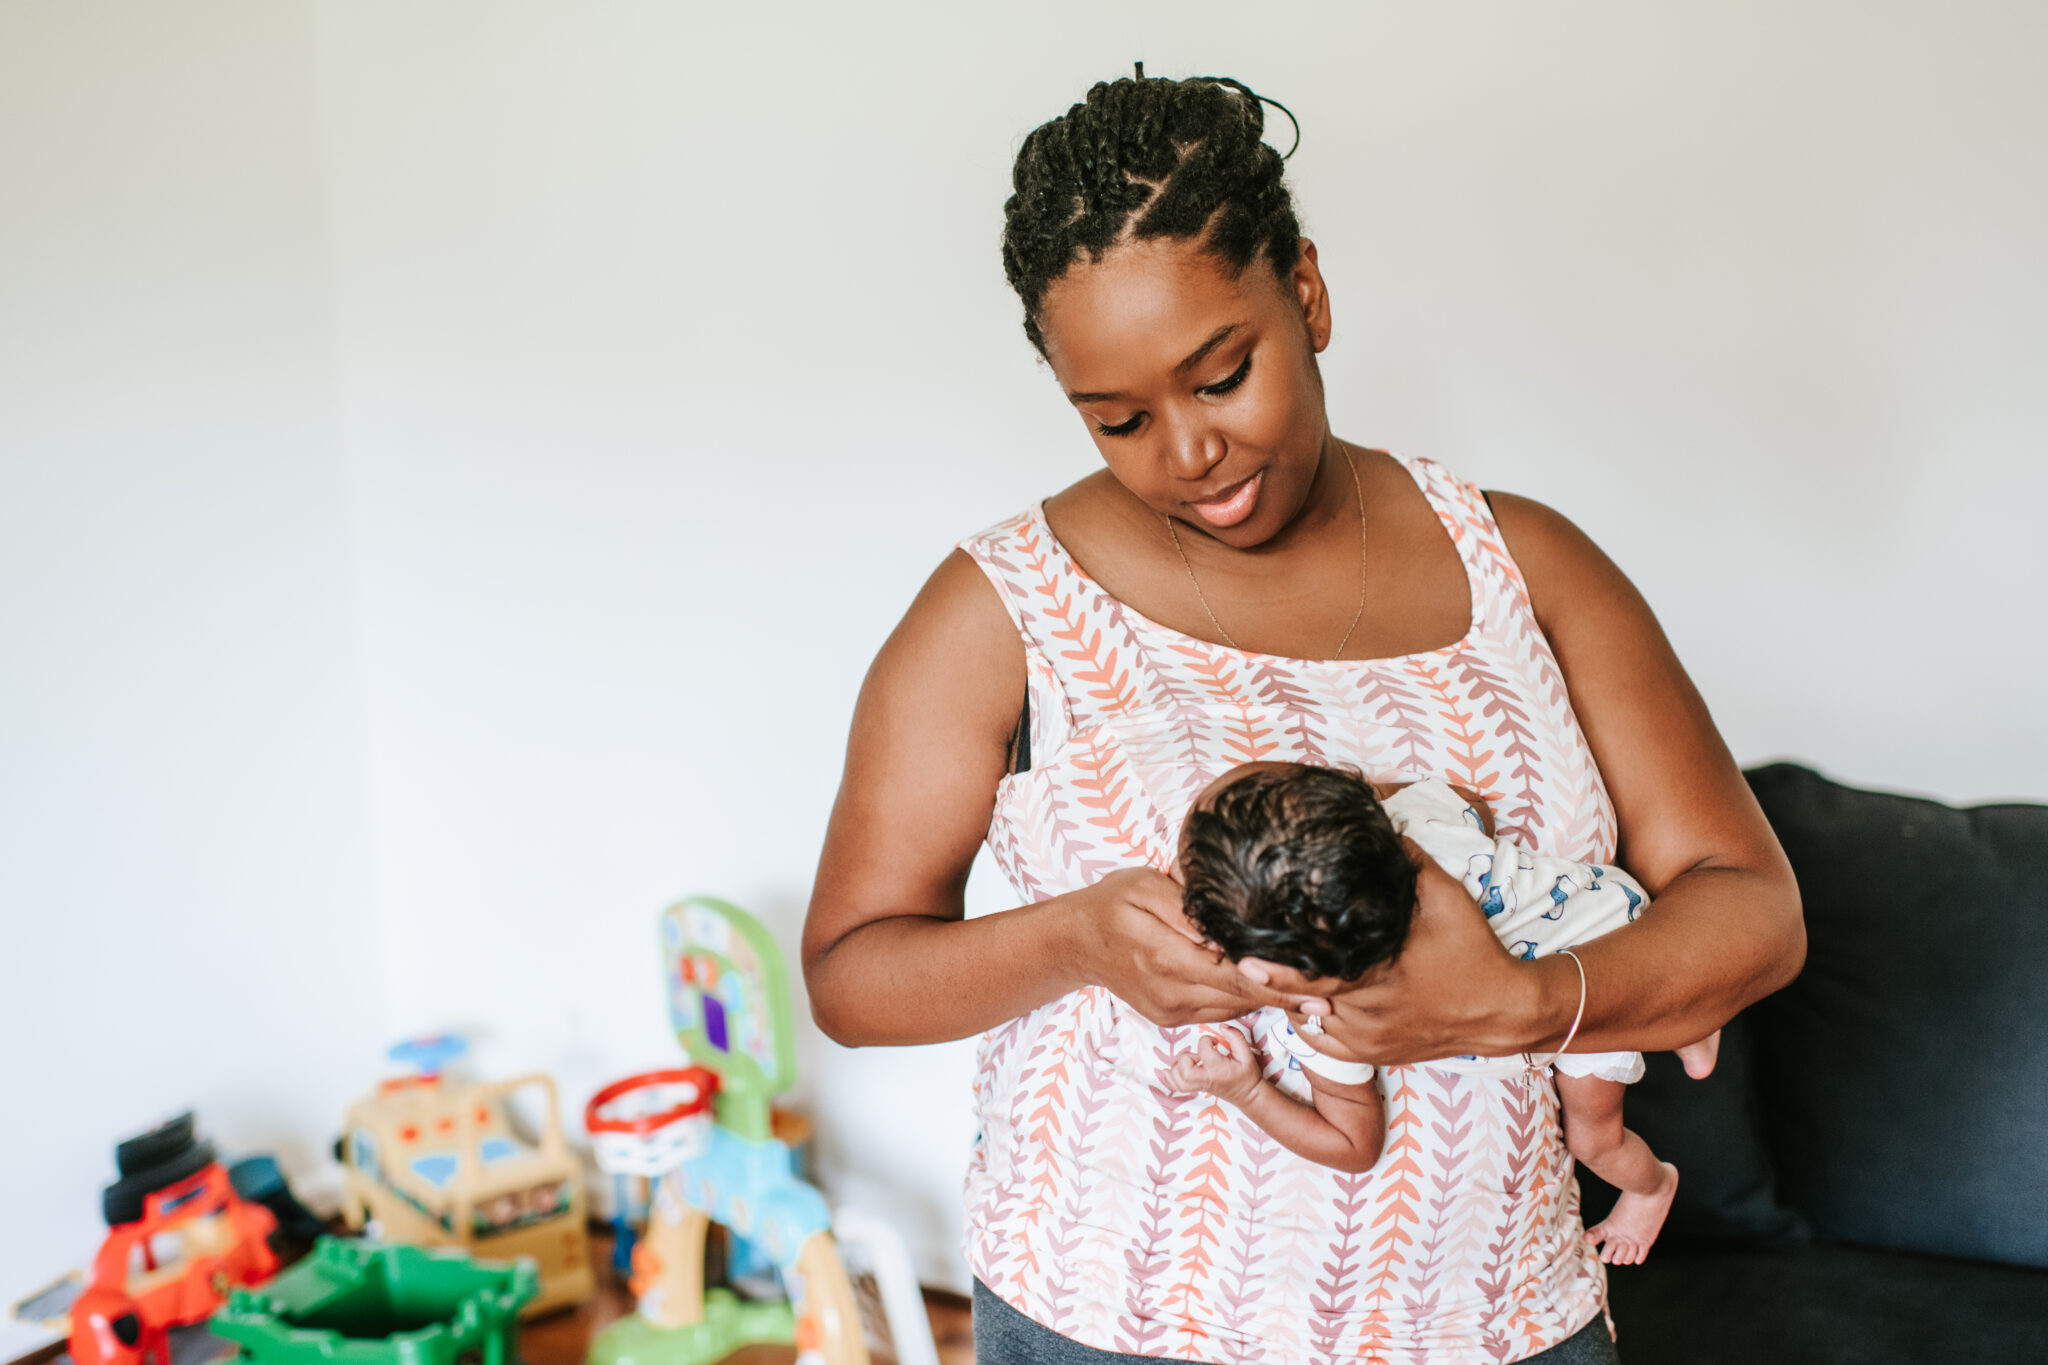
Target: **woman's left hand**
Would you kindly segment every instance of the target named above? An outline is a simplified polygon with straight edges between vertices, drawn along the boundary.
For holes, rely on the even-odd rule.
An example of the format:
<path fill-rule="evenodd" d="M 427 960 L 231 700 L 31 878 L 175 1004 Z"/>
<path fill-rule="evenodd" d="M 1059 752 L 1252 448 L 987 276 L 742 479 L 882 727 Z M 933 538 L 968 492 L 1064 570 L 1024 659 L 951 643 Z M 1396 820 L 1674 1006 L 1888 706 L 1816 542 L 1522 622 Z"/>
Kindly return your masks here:
<path fill-rule="evenodd" d="M 1409 1064 L 1465 1055 L 1504 1056 L 1540 1048 L 1548 1035 L 1548 973 L 1509 954 L 1466 889 L 1433 861 L 1425 858 L 1418 880 L 1416 910 L 1401 954 L 1354 983 L 1305 976 L 1290 968 L 1248 957 L 1239 963 L 1241 972 L 1284 993 L 1315 997 L 1306 1012 L 1327 1000 L 1324 1027 L 1336 1042 L 1355 1055 L 1379 1065 Z"/>

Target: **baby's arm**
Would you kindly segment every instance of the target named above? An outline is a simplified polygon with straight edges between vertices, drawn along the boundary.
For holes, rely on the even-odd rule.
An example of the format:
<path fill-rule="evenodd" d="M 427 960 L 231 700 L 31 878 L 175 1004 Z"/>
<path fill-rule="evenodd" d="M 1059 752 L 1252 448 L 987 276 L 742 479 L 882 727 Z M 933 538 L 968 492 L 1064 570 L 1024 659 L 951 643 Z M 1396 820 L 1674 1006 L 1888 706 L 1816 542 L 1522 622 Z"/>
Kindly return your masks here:
<path fill-rule="evenodd" d="M 1313 1097 L 1313 1106 L 1295 1100 L 1264 1079 L 1257 1055 L 1240 1032 L 1227 1028 L 1201 1039 L 1194 1050 L 1177 1056 L 1167 1078 L 1178 1090 L 1207 1092 L 1239 1109 L 1282 1146 L 1307 1159 L 1351 1174 L 1367 1171 L 1378 1161 L 1386 1138 L 1383 1099 L 1371 1079 L 1357 1084 L 1341 1084 L 1305 1068 Z"/>
<path fill-rule="evenodd" d="M 1496 833 L 1491 808 L 1485 797 L 1475 790 L 1452 783 L 1445 782 L 1446 786 L 1466 803 L 1478 819 L 1481 832 L 1490 838 Z M 1382 802 L 1401 791 L 1416 784 L 1412 781 L 1404 782 L 1371 782 L 1374 793 Z"/>

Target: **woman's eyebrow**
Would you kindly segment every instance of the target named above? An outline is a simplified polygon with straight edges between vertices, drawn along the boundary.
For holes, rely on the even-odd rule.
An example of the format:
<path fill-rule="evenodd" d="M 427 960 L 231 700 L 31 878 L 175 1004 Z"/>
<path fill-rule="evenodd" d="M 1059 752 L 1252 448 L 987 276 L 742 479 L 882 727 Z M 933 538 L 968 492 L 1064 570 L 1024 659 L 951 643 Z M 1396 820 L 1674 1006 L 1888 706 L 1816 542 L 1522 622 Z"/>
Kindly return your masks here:
<path fill-rule="evenodd" d="M 1197 366 L 1217 348 L 1247 324 L 1241 322 L 1224 325 L 1174 367 L 1174 374 L 1180 375 Z M 1080 404 L 1115 401 L 1122 397 L 1120 393 L 1106 392 L 1086 392 L 1070 391 L 1066 395 L 1072 404 Z"/>
<path fill-rule="evenodd" d="M 1200 346 L 1175 366 L 1175 374 L 1183 374 L 1202 362 L 1218 347 L 1244 326 L 1242 322 L 1223 325 Z"/>

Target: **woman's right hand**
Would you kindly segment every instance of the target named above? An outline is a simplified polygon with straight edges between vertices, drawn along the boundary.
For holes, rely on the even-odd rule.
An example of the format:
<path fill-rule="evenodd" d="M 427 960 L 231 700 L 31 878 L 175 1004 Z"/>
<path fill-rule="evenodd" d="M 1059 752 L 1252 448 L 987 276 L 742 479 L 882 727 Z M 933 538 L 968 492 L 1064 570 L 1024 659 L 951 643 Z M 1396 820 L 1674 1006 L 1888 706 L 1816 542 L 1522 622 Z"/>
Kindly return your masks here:
<path fill-rule="evenodd" d="M 1062 898 L 1073 918 L 1068 941 L 1075 945 L 1077 974 L 1084 983 L 1103 987 L 1156 1025 L 1168 1027 L 1238 1018 L 1266 1005 L 1293 1006 L 1297 999 L 1254 983 L 1217 949 L 1203 944 L 1182 913 L 1182 888 L 1170 877 L 1149 867 L 1132 867 L 1110 873 L 1092 886 Z"/>

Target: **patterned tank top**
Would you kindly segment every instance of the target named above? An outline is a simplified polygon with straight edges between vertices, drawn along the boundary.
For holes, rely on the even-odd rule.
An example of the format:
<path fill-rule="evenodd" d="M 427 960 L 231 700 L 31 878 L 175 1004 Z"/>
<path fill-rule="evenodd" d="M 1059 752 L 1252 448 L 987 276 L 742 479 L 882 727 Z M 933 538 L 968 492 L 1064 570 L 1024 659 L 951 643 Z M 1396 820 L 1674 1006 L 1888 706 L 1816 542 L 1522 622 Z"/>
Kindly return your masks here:
<path fill-rule="evenodd" d="M 1296 1157 L 1214 1097 L 1162 1090 L 1157 1078 L 1196 1030 L 1158 1027 L 1100 987 L 1064 996 L 982 1036 L 974 1091 L 980 1129 L 967 1180 L 967 1253 L 973 1273 L 1020 1312 L 1095 1349 L 1208 1362 L 1518 1361 L 1564 1340 L 1603 1310 L 1605 1272 L 1584 1242 L 1553 1086 L 1422 1066 L 1383 1068 L 1389 1140 L 1371 1172 L 1347 1174 Z M 1516 568 L 1479 489 L 1418 458 L 1403 461 L 1455 544 L 1471 587 L 1471 625 L 1463 640 L 1431 652 L 1367 661 L 1306 661 L 1236 651 L 1170 630 L 1113 600 L 1061 549 L 1038 507 L 962 543 L 994 583 L 1026 645 L 1032 767 L 1001 782 L 987 843 L 1024 903 L 1079 889 L 1126 865 L 1169 866 L 1186 805 L 1215 775 L 1242 762 L 1269 759 L 1349 763 L 1380 780 L 1440 778 L 1485 794 L 1503 834 L 1558 857 L 1612 860 L 1614 812 Z"/>

